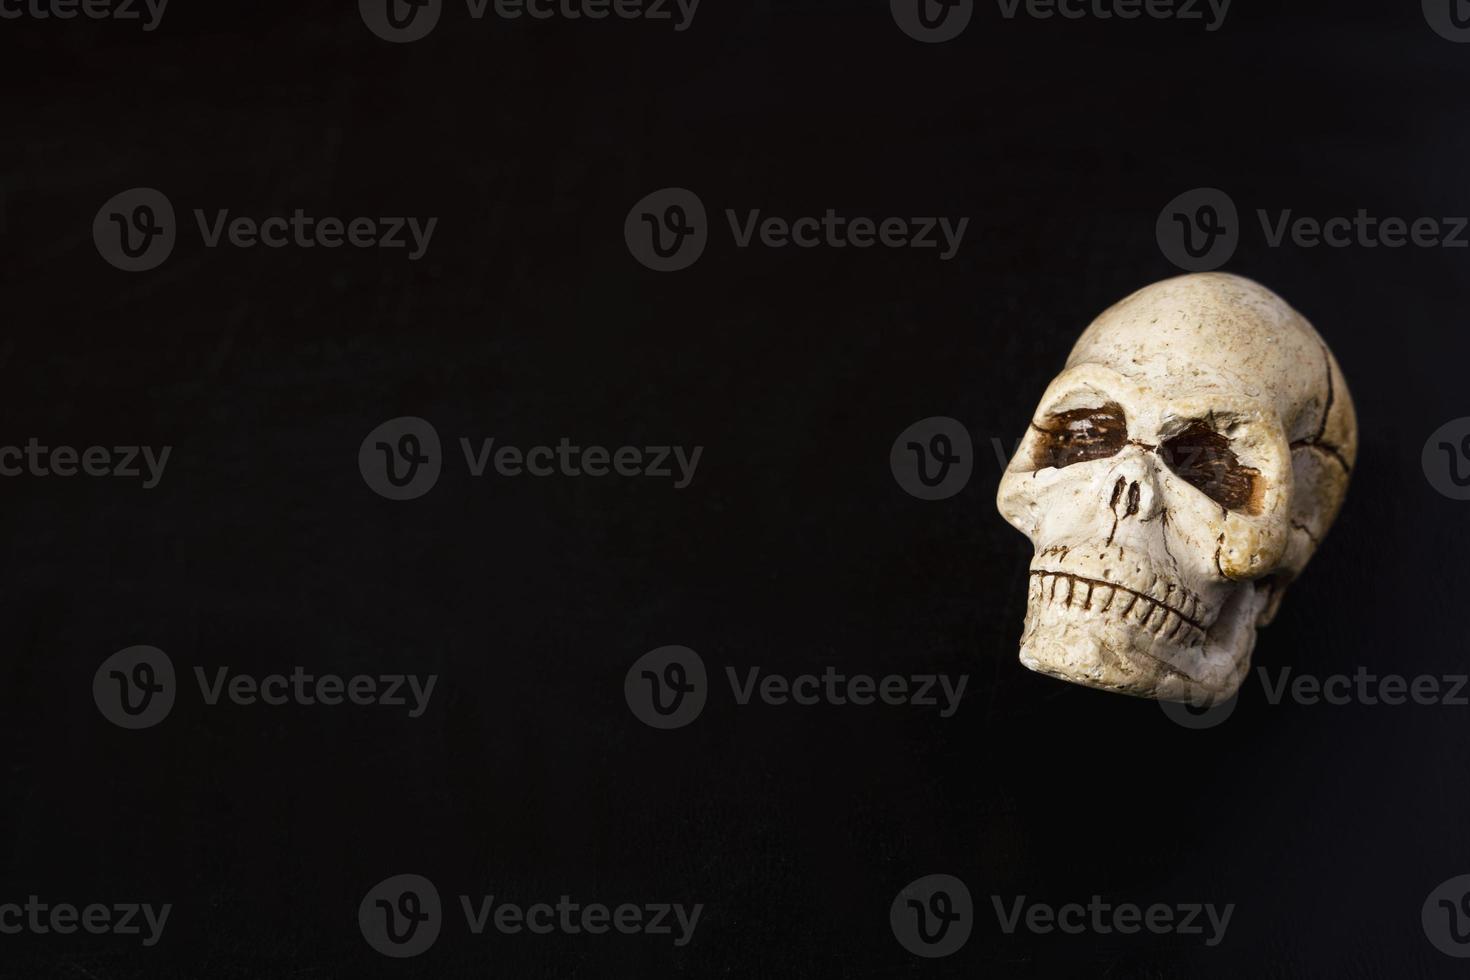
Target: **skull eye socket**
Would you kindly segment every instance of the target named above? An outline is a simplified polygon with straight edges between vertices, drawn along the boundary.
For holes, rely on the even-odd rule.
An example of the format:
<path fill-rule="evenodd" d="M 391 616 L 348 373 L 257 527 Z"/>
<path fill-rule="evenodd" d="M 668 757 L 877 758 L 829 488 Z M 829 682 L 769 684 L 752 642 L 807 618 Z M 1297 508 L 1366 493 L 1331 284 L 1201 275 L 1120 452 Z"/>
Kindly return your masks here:
<path fill-rule="evenodd" d="M 1159 454 L 1170 470 L 1226 509 L 1260 514 L 1262 486 L 1259 470 L 1241 464 L 1228 439 L 1201 421 L 1195 420 L 1180 433 L 1159 446 Z"/>
<path fill-rule="evenodd" d="M 1110 403 L 1099 408 L 1078 409 L 1049 415 L 1041 424 L 1032 424 L 1039 436 L 1033 455 L 1035 468 L 1060 468 L 1074 464 L 1113 456 L 1127 444 L 1126 420 L 1122 408 L 1116 404 Z"/>

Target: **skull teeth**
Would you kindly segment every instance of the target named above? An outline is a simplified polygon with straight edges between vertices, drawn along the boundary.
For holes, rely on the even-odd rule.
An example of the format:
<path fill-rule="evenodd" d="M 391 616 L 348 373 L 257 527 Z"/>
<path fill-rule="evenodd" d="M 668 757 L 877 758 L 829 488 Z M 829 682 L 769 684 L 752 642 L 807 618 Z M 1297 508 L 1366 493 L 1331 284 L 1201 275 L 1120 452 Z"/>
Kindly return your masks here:
<path fill-rule="evenodd" d="M 1150 595 L 1110 583 L 1071 574 L 1041 570 L 1032 570 L 1030 596 L 1034 606 L 1056 605 L 1127 623 L 1136 628 L 1191 647 L 1202 645 L 1206 629 L 1195 617 L 1199 607 L 1198 599 L 1182 590 L 1178 600 L 1185 608 L 1180 609 Z M 1172 595 L 1176 590 L 1171 586 L 1167 592 Z"/>

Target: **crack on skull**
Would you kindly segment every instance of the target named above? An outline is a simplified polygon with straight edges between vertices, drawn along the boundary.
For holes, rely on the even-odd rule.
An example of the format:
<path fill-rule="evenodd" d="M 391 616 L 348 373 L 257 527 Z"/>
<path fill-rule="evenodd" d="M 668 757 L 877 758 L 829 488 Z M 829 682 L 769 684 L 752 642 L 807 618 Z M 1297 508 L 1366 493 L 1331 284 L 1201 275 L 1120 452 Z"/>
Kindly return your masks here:
<path fill-rule="evenodd" d="M 1320 547 L 1320 539 L 1307 526 L 1300 522 L 1293 520 L 1291 523 L 1291 527 L 1304 533 L 1310 540 L 1314 547 Z"/>
<path fill-rule="evenodd" d="M 1299 449 L 1312 449 L 1325 454 L 1336 460 L 1346 473 L 1351 474 L 1352 469 L 1339 447 L 1327 442 L 1324 438 L 1336 397 L 1330 353 L 1324 343 L 1318 342 L 1323 355 L 1326 375 L 1326 384 L 1327 394 L 1320 422 L 1315 432 L 1309 437 L 1289 443 L 1289 449 L 1294 452 Z"/>
<path fill-rule="evenodd" d="M 1112 544 L 1118 526 L 1119 520 L 1116 509 L 1118 501 L 1122 494 L 1125 484 L 1124 478 L 1120 476 L 1114 486 L 1109 503 L 1109 507 L 1113 517 L 1113 524 L 1104 546 Z"/>
<path fill-rule="evenodd" d="M 1332 373 L 1331 357 L 1324 343 L 1318 342 L 1323 356 L 1326 381 L 1327 395 L 1320 423 L 1314 435 L 1309 441 L 1313 443 L 1320 442 L 1325 434 L 1335 399 L 1335 388 Z"/>
<path fill-rule="evenodd" d="M 1306 440 L 1301 440 L 1290 444 L 1289 448 L 1293 451 L 1300 449 L 1312 449 L 1329 456 L 1342 466 L 1345 472 L 1350 474 L 1352 469 L 1346 459 L 1342 454 L 1339 448 L 1329 443 Z"/>
<path fill-rule="evenodd" d="M 1170 549 L 1168 539 L 1169 527 L 1170 527 L 1168 518 L 1169 512 L 1167 508 L 1161 508 L 1159 515 L 1160 521 L 1160 540 L 1165 553 L 1174 564 L 1178 568 L 1178 561 L 1172 553 Z"/>

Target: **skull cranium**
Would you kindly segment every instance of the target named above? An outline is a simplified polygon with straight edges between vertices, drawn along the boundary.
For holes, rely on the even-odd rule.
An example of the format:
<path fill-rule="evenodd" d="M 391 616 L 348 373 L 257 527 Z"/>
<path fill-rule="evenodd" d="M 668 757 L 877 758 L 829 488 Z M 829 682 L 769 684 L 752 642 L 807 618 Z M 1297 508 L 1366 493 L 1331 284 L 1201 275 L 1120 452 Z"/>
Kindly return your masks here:
<path fill-rule="evenodd" d="M 1356 456 L 1357 432 L 1353 404 L 1337 363 L 1313 327 L 1274 293 L 1240 276 L 1212 273 L 1177 277 L 1141 289 L 1098 316 L 1078 340 L 1063 371 L 1049 386 L 1001 483 L 997 500 L 1001 514 L 1035 544 L 1020 657 L 1029 668 L 1079 684 L 1147 697 L 1207 704 L 1233 696 L 1248 668 L 1257 628 L 1273 617 L 1286 586 L 1302 570 L 1338 512 Z"/>

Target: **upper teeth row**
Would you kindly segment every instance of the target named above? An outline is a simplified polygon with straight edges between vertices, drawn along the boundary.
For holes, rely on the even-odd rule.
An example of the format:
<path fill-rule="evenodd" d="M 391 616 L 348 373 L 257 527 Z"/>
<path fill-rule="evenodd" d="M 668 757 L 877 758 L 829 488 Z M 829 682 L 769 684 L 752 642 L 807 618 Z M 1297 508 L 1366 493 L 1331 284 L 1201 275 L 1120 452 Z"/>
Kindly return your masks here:
<path fill-rule="evenodd" d="M 1195 645 L 1203 641 L 1204 629 L 1192 615 L 1187 618 L 1181 612 L 1146 594 L 1121 586 L 1071 574 L 1040 570 L 1032 570 L 1032 599 L 1048 603 L 1059 602 L 1064 606 L 1096 611 L 1100 614 L 1120 618 L 1152 633 L 1171 639 L 1183 637 Z M 1197 610 L 1198 602 L 1191 599 L 1192 607 Z"/>

